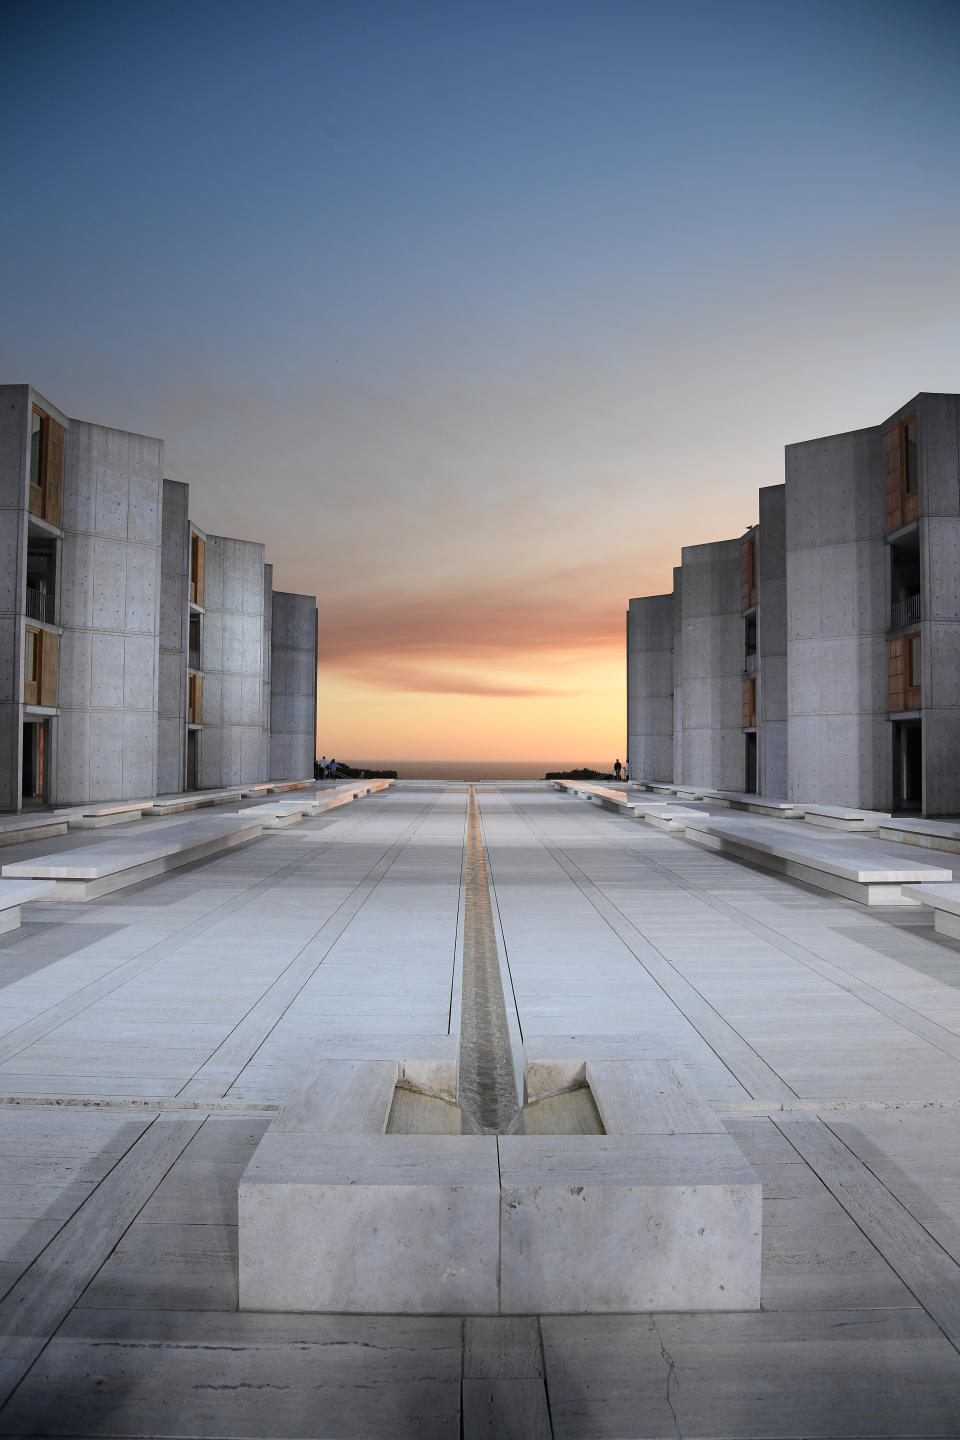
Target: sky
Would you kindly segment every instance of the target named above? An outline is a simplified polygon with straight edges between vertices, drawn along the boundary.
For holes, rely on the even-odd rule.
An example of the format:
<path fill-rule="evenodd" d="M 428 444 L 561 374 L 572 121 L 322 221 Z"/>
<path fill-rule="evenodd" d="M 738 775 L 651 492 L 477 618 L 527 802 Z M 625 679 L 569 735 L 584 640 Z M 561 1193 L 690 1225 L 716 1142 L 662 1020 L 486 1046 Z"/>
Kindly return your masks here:
<path fill-rule="evenodd" d="M 612 761 L 625 747 L 624 614 L 629 597 L 668 590 L 681 546 L 737 535 L 757 518 L 757 487 L 782 481 L 784 444 L 879 422 L 920 390 L 960 392 L 960 3 L 661 3 L 569 0 L 396 0 L 21 4 L 6 0 L 0 49 L 0 381 L 32 383 L 66 414 L 164 438 L 166 474 L 191 485 L 191 517 L 206 530 L 265 540 L 276 588 L 317 594 L 320 614 L 319 747 L 360 765 L 381 758 Z"/>

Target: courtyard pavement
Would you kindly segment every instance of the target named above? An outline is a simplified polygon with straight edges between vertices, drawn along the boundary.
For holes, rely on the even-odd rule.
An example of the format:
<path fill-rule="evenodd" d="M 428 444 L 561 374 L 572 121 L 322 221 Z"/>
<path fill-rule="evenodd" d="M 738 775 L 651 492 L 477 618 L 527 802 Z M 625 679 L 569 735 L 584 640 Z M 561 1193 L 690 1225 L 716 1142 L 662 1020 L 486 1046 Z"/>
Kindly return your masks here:
<path fill-rule="evenodd" d="M 738 1141 L 764 1182 L 763 1307 L 758 1313 L 530 1316 L 520 1320 L 241 1313 L 237 1307 L 237 1183 L 282 1098 L 323 1037 L 442 1036 L 457 1022 L 455 973 L 468 787 L 439 784 L 402 786 L 95 902 L 24 906 L 22 927 L 0 938 L 0 1436 L 221 1437 L 526 1437 L 715 1440 L 727 1437 L 958 1437 L 960 1428 L 960 943 L 935 935 L 929 911 L 867 908 L 752 868 L 539 785 L 477 786 L 494 904 L 524 1040 L 680 1060 Z M 6 849 L 3 862 L 65 845 L 63 841 Z"/>

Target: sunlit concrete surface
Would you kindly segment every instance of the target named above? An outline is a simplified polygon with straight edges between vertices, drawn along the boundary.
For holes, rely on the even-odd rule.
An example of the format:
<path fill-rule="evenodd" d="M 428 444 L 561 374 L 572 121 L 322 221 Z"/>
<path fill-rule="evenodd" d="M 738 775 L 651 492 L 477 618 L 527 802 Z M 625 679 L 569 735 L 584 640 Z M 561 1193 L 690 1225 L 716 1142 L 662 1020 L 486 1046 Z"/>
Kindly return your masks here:
<path fill-rule="evenodd" d="M 678 1063 L 740 1144 L 764 1183 L 762 1310 L 754 1313 L 499 1317 L 260 1314 L 237 1310 L 237 1190 L 240 1177 L 283 1098 L 315 1057 L 320 1036 L 365 1059 L 455 1030 L 467 787 L 399 787 L 96 901 L 23 906 L 21 928 L 0 937 L 0 1289 L 0 1435 L 330 1437 L 501 1435 L 585 1437 L 956 1437 L 960 1426 L 960 942 L 935 934 L 931 910 L 871 908 L 819 893 L 541 785 L 477 787 L 495 917 L 528 1056 L 665 1059 Z M 83 833 L 8 849 L 5 857 L 95 842 Z"/>

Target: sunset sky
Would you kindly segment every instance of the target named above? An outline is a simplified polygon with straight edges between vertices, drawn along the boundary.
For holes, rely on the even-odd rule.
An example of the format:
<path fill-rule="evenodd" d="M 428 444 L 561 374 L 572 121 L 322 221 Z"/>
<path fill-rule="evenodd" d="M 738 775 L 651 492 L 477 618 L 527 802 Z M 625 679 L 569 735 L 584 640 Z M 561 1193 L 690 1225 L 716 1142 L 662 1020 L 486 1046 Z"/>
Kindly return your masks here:
<path fill-rule="evenodd" d="M 919 390 L 960 391 L 960 4 L 920 3 L 542 3 L 405 3 L 94 3 L 6 4 L 0 79 L 2 150 L 0 380 L 31 382 L 69 414 L 165 438 L 167 475 L 190 483 L 193 518 L 206 529 L 265 540 L 276 586 L 319 596 L 321 747 L 356 763 L 412 757 L 610 761 L 624 750 L 624 613 L 629 596 L 667 589 L 681 545 L 738 534 L 757 517 L 756 488 L 781 481 L 785 443 L 878 422 Z"/>

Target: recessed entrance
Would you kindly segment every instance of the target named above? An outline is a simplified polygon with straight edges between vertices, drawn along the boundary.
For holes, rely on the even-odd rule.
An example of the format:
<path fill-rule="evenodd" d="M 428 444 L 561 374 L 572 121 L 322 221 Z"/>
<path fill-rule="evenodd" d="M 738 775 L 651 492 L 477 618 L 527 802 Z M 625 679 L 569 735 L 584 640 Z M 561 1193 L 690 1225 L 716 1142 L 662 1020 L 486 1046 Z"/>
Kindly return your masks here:
<path fill-rule="evenodd" d="M 746 793 L 757 794 L 758 782 L 757 751 L 757 734 L 754 730 L 745 734 L 745 780 L 744 789 Z"/>
<path fill-rule="evenodd" d="M 195 729 L 189 729 L 187 735 L 186 791 L 191 792 L 199 789 L 198 777 L 199 773 L 199 731 Z"/>
<path fill-rule="evenodd" d="M 893 764 L 894 768 L 893 782 L 894 810 L 919 812 L 922 808 L 922 722 L 918 720 L 898 722 L 894 724 Z"/>
<path fill-rule="evenodd" d="M 22 802 L 24 806 L 45 804 L 48 800 L 47 787 L 49 739 L 49 721 L 25 721 L 23 729 L 22 772 Z"/>

